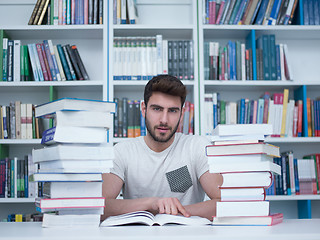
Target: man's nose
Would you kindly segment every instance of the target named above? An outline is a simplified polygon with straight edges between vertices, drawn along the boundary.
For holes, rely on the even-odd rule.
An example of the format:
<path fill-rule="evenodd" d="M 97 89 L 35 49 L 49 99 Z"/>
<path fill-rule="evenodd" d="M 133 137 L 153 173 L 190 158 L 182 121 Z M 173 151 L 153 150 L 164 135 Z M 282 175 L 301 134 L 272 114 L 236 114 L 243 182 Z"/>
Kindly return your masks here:
<path fill-rule="evenodd" d="M 168 120 L 168 112 L 166 111 L 162 111 L 161 117 L 160 118 L 160 122 L 163 124 L 167 124 Z"/>

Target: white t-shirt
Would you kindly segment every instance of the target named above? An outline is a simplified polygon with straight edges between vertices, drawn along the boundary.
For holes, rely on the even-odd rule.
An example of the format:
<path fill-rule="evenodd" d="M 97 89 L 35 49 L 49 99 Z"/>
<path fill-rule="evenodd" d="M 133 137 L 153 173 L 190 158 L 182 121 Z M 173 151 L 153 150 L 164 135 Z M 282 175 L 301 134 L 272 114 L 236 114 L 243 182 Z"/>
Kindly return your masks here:
<path fill-rule="evenodd" d="M 198 136 L 184 135 L 176 132 L 174 141 L 171 146 L 159 153 L 151 150 L 146 144 L 143 137 L 132 139 L 116 144 L 115 149 L 115 153 L 114 168 L 110 171 L 119 177 L 124 181 L 123 192 L 124 199 L 133 199 L 147 197 L 177 197 L 183 205 L 191 204 L 203 201 L 205 194 L 198 179 L 209 169 L 207 158 L 205 154 L 205 148 L 210 142 L 204 137 Z"/>

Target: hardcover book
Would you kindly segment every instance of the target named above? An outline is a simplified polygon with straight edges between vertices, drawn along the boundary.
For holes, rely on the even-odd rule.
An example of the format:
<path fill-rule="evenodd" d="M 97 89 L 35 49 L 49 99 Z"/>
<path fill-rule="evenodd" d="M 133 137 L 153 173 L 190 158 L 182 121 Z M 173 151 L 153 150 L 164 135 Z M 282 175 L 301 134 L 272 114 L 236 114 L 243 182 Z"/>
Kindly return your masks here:
<path fill-rule="evenodd" d="M 39 117 L 47 115 L 50 115 L 60 110 L 79 111 L 81 110 L 86 111 L 92 111 L 111 112 L 115 112 L 116 106 L 114 102 L 103 101 L 97 100 L 82 99 L 72 98 L 62 98 L 57 100 L 46 103 L 36 106 L 35 111 L 35 117 Z"/>

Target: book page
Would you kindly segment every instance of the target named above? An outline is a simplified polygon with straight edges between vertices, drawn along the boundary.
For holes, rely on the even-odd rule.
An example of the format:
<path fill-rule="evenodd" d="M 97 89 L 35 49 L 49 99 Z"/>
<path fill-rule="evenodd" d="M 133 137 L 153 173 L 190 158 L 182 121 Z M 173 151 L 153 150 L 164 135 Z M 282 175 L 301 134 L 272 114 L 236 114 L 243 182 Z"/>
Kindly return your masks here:
<path fill-rule="evenodd" d="M 198 226 L 211 224 L 213 223 L 209 220 L 205 218 L 197 216 L 185 217 L 181 215 L 177 215 L 161 214 L 157 214 L 154 218 L 154 224 L 162 225 L 169 224 L 177 224 L 194 226 Z"/>
<path fill-rule="evenodd" d="M 138 224 L 153 225 L 154 221 L 154 217 L 153 214 L 147 211 L 136 211 L 138 212 L 133 212 L 116 216 L 113 216 L 109 217 L 103 221 L 100 225 L 101 227 L 114 226 L 122 225 L 133 224 L 133 223 Z"/>

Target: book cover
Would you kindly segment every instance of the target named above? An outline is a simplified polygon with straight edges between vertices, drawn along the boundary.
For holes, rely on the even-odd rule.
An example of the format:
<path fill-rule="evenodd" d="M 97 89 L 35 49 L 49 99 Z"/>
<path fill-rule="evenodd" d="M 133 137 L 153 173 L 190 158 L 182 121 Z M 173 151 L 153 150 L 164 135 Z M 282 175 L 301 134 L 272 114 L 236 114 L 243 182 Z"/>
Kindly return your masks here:
<path fill-rule="evenodd" d="M 239 217 L 232 217 L 234 216 L 226 217 L 215 217 L 214 216 L 212 225 L 216 225 L 237 226 L 272 226 L 281 223 L 283 220 L 283 214 L 281 213 L 277 213 L 266 216 L 249 216 L 243 217 L 245 216 Z"/>
<path fill-rule="evenodd" d="M 57 100 L 42 104 L 36 106 L 35 111 L 35 117 L 39 117 L 48 115 L 50 116 L 57 111 L 63 110 L 74 111 L 97 111 L 109 113 L 114 113 L 116 109 L 116 105 L 114 102 L 97 100 L 86 99 L 72 98 L 62 98 Z"/>

